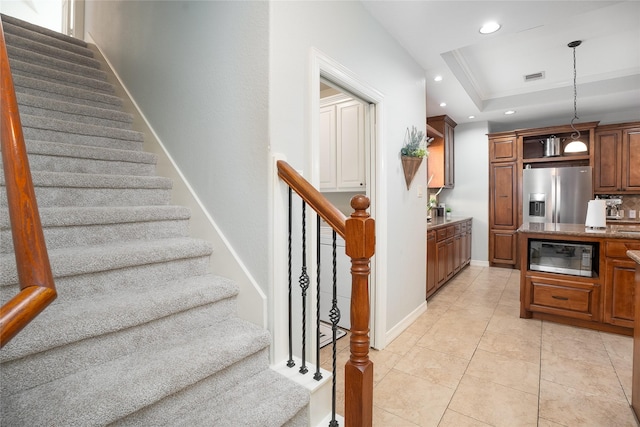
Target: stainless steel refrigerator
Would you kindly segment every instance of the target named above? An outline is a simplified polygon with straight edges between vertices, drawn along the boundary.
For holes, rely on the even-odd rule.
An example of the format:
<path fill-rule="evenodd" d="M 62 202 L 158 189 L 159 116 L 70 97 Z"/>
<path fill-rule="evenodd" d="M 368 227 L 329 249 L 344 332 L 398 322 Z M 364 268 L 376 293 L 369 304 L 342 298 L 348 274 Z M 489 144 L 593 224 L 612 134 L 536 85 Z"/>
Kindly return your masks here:
<path fill-rule="evenodd" d="M 523 170 L 523 222 L 536 223 L 566 223 L 585 224 L 588 201 L 592 198 L 592 168 L 586 167 L 535 168 Z"/>

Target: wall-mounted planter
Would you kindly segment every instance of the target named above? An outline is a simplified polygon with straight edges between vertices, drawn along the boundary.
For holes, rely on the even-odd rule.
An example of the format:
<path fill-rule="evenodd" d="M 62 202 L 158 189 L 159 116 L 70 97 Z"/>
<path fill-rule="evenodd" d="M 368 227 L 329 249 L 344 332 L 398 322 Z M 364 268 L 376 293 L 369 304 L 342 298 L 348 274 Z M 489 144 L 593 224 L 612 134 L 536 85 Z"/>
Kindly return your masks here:
<path fill-rule="evenodd" d="M 423 161 L 424 157 L 419 157 L 401 156 L 402 163 L 407 189 L 408 190 L 413 179 Z"/>

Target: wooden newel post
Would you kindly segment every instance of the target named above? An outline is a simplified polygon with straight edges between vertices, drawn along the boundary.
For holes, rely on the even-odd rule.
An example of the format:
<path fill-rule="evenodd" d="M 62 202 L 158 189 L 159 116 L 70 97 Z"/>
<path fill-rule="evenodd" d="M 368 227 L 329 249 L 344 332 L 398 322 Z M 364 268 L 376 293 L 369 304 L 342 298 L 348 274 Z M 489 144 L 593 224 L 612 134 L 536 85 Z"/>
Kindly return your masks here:
<path fill-rule="evenodd" d="M 361 195 L 352 197 L 351 206 L 354 211 L 345 223 L 345 238 L 346 254 L 352 259 L 352 286 L 350 316 L 351 322 L 350 359 L 345 366 L 345 422 L 347 427 L 364 427 L 372 425 L 373 398 L 373 365 L 368 356 L 370 344 L 369 335 L 369 323 L 370 313 L 369 290 L 370 258 L 374 255 L 375 241 L 375 222 L 366 211 L 370 204 L 368 197 Z"/>

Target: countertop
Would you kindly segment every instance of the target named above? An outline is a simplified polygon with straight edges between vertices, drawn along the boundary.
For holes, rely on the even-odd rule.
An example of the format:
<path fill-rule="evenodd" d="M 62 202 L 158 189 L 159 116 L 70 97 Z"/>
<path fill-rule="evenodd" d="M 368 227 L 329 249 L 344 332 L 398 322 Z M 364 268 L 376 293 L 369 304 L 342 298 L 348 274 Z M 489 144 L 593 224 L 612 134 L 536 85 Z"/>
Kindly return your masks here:
<path fill-rule="evenodd" d="M 427 231 L 438 229 L 450 225 L 468 220 L 472 220 L 472 217 L 453 217 L 450 219 L 446 219 L 446 217 L 434 217 L 429 221 L 427 223 Z"/>
<path fill-rule="evenodd" d="M 565 224 L 543 223 L 524 223 L 517 231 L 523 233 L 555 234 L 571 236 L 594 237 L 598 237 L 612 239 L 629 239 L 640 240 L 640 224 L 608 224 L 606 228 L 598 229 L 587 228 L 582 224 Z"/>
<path fill-rule="evenodd" d="M 628 251 L 627 252 L 627 256 L 633 260 L 637 263 L 640 264 L 640 250 L 630 250 Z"/>

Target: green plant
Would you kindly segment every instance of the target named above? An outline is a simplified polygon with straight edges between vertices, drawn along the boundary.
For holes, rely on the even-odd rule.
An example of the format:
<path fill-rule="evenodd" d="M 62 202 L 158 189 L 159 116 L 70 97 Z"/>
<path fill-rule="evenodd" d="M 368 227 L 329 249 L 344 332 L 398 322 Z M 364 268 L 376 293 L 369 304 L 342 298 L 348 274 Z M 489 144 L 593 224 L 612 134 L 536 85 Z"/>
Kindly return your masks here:
<path fill-rule="evenodd" d="M 412 125 L 412 129 L 407 128 L 406 133 L 405 141 L 404 145 L 401 150 L 401 156 L 415 157 L 422 158 L 428 155 L 428 152 L 425 145 L 423 143 L 426 134 L 422 131 L 418 131 L 416 127 Z"/>
<path fill-rule="evenodd" d="M 448 207 L 446 208 L 446 212 L 451 213 L 452 209 Z"/>

